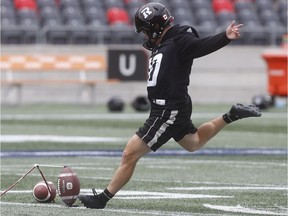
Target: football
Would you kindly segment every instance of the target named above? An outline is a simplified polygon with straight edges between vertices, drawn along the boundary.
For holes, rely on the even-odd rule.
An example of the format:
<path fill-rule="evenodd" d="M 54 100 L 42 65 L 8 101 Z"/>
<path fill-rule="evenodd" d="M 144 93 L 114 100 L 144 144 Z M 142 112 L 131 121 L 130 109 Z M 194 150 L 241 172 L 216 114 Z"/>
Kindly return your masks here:
<path fill-rule="evenodd" d="M 60 174 L 59 173 L 57 184 L 58 193 L 64 203 L 69 206 L 73 206 L 72 205 L 76 200 L 80 191 L 80 182 L 76 173 L 70 168 L 66 166 L 67 167 L 64 167 Z"/>
<path fill-rule="evenodd" d="M 40 202 L 41 203 L 48 203 L 54 201 L 54 200 L 56 196 L 56 188 L 54 184 L 51 181 L 47 182 L 50 189 L 51 193 L 49 191 L 45 182 L 43 181 L 39 182 L 38 182 L 33 189 L 33 195 L 36 201 Z"/>

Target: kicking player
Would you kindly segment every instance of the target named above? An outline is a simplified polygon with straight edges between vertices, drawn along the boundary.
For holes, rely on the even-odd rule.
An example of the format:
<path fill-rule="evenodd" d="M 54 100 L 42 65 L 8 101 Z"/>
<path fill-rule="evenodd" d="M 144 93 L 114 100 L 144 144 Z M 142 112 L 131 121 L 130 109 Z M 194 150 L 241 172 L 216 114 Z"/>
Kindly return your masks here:
<path fill-rule="evenodd" d="M 192 111 L 192 103 L 187 88 L 189 84 L 189 78 L 194 58 L 198 58 L 211 53 L 229 44 L 231 40 L 237 39 L 241 36 L 239 30 L 243 24 L 236 25 L 234 20 L 227 28 L 226 31 L 210 37 L 199 38 L 197 31 L 191 26 L 172 25 L 173 17 L 163 4 L 157 3 L 148 3 L 137 10 L 135 17 L 135 22 L 136 32 L 145 34 L 147 41 L 142 45 L 152 52 L 149 62 L 149 67 L 147 85 L 148 97 L 151 104 L 151 109 L 149 117 L 144 124 L 129 140 L 123 152 L 121 162 L 112 179 L 108 186 L 102 193 L 98 194 L 92 189 L 93 195 L 80 194 L 78 197 L 85 207 L 100 209 L 105 207 L 107 202 L 130 180 L 139 159 L 151 151 L 155 151 L 172 138 L 187 151 L 192 152 L 201 148 L 224 127 L 228 124 L 239 119 L 250 117 L 261 117 L 261 112 L 255 105 L 245 105 L 239 104 L 233 105 L 229 112 L 210 121 L 201 125 L 197 129 L 193 124 L 190 118 Z"/>

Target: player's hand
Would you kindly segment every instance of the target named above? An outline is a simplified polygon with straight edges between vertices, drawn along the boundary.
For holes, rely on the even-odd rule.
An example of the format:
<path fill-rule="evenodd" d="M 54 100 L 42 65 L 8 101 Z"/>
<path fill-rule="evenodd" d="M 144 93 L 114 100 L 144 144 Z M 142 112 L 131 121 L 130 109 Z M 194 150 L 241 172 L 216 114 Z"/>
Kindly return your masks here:
<path fill-rule="evenodd" d="M 239 30 L 243 25 L 244 24 L 240 24 L 236 25 L 235 22 L 236 21 L 232 21 L 230 25 L 227 27 L 226 31 L 226 35 L 230 40 L 234 40 L 240 38 L 240 34 Z"/>

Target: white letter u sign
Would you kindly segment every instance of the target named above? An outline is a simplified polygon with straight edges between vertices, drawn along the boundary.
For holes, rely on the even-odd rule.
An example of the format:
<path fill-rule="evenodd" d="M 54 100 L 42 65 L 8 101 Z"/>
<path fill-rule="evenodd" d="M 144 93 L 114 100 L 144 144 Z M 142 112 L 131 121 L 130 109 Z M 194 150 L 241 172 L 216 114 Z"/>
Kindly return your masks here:
<path fill-rule="evenodd" d="M 125 54 L 121 54 L 119 57 L 119 69 L 121 74 L 128 77 L 134 74 L 136 69 L 136 55 L 133 54 L 129 55 L 129 59 L 127 63 L 127 56 Z"/>

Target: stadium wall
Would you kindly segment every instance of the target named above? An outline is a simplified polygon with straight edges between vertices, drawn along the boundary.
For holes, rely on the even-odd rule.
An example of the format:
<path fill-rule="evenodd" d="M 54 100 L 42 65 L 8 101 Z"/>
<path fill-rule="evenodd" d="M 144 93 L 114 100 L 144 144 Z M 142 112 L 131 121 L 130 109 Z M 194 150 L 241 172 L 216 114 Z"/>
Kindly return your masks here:
<path fill-rule="evenodd" d="M 266 94 L 267 79 L 266 64 L 262 56 L 263 52 L 272 47 L 256 46 L 228 46 L 223 49 L 204 57 L 195 60 L 190 80 L 191 82 L 189 89 L 191 95 L 194 103 L 230 103 L 241 102 L 246 103 L 251 102 L 251 98 L 257 94 Z M 69 85 L 49 85 L 45 86 L 41 85 L 27 85 L 22 88 L 22 96 L 21 103 L 81 103 L 85 104 L 89 103 L 89 96 L 84 94 L 79 97 L 79 86 Z M 35 54 L 100 54 L 107 58 L 107 51 L 110 46 L 69 46 L 65 45 L 49 46 L 38 45 L 34 46 L 2 46 L 1 55 L 14 54 L 12 55 Z M 111 85 L 107 84 L 100 84 L 96 86 L 94 94 L 95 99 L 93 103 L 98 104 L 106 103 L 113 96 L 118 96 L 123 99 L 126 103 L 130 103 L 137 96 L 142 95 L 146 95 L 146 83 L 139 81 L 136 82 L 130 81 Z M 1 86 L 1 104 L 10 104 L 17 103 L 15 92 L 11 91 L 8 95 L 6 87 Z M 1 71 L 1 77 L 3 78 L 5 71 Z M 128 49 L 127 45 L 122 47 Z"/>

